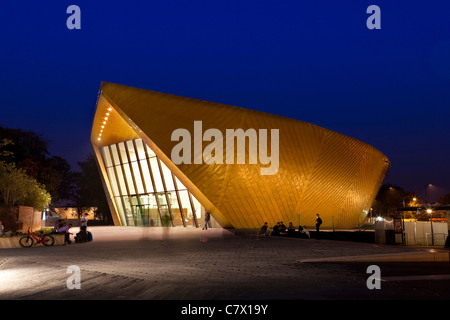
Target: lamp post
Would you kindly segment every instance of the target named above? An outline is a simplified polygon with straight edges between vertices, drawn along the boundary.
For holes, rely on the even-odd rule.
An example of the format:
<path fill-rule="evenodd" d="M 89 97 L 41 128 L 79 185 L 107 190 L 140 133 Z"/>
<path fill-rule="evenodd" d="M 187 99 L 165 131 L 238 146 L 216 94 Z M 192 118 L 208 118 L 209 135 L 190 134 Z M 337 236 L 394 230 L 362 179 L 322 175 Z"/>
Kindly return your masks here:
<path fill-rule="evenodd" d="M 387 192 L 386 203 L 387 201 L 387 216 L 391 217 L 390 216 L 390 191 L 394 190 L 395 189 L 391 186 L 389 186 L 389 188 Z"/>
<path fill-rule="evenodd" d="M 431 214 L 430 215 L 430 222 L 431 232 L 432 246 L 434 246 L 434 235 L 433 228 L 432 215 L 432 211 L 431 209 L 427 209 L 427 213 Z"/>
<path fill-rule="evenodd" d="M 425 186 L 425 207 L 428 214 L 429 212 L 430 216 L 430 224 L 431 230 L 432 246 L 434 246 L 434 236 L 433 232 L 432 215 L 432 210 L 430 209 L 428 209 L 428 203 L 427 192 L 427 188 L 432 186 L 432 184 L 429 184 Z"/>
<path fill-rule="evenodd" d="M 425 186 L 425 206 L 427 209 L 428 205 L 428 201 L 427 192 L 427 188 L 432 186 L 432 184 L 429 184 Z"/>

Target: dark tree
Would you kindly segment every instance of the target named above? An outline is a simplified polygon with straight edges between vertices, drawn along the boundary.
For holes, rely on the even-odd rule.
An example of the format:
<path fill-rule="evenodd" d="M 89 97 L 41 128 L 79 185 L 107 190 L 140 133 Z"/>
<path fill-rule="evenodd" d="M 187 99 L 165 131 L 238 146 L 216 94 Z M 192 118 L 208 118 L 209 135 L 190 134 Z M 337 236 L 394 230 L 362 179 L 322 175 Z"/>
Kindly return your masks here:
<path fill-rule="evenodd" d="M 86 160 L 78 163 L 78 164 L 82 171 L 76 173 L 76 181 L 77 189 L 76 187 L 75 205 L 78 209 L 79 214 L 81 215 L 82 209 L 90 207 L 97 207 L 96 216 L 97 218 L 111 225 L 112 221 L 111 215 L 105 194 L 95 157 L 92 153 L 87 156 Z"/>
<path fill-rule="evenodd" d="M 438 202 L 441 205 L 450 205 L 450 193 L 446 194 L 441 197 L 440 198 Z"/>
<path fill-rule="evenodd" d="M 5 128 L 0 126 L 0 140 L 4 142 L 8 140 L 9 144 L 2 143 L 2 159 L 8 163 L 14 163 L 17 168 L 21 169 L 28 175 L 44 186 L 51 196 L 53 205 L 58 202 L 68 199 L 72 197 L 74 177 L 68 162 L 62 158 L 57 156 L 51 156 L 48 150 L 49 142 L 41 135 L 29 130 L 15 129 Z"/>
<path fill-rule="evenodd" d="M 417 207 L 422 204 L 421 197 L 417 193 L 405 191 L 402 187 L 396 186 L 389 183 L 382 185 L 372 206 L 375 215 L 382 216 L 391 216 L 399 214 L 399 208 L 408 207 Z M 413 210 L 410 212 L 404 212 L 401 214 L 405 215 L 405 218 L 413 217 L 415 211 Z"/>

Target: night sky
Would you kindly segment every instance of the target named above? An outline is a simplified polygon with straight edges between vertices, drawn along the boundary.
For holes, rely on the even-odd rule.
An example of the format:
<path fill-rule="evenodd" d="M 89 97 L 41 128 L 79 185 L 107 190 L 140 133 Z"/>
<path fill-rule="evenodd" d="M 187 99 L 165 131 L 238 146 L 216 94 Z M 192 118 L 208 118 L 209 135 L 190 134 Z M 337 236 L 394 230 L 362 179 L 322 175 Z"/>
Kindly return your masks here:
<path fill-rule="evenodd" d="M 450 190 L 450 1 L 376 1 L 190 0 L 126 0 L 18 1 L 2 1 L 0 8 L 0 125 L 12 128 L 31 129 L 49 139 L 51 154 L 63 157 L 78 171 L 77 161 L 82 161 L 91 150 L 89 138 L 100 82 L 104 81 L 259 110 L 305 121 L 345 134 L 370 144 L 386 154 L 393 164 L 385 181 L 422 194 L 426 184 L 434 184 L 428 193 L 431 201 Z M 81 8 L 81 30 L 70 30 L 66 27 L 67 7 L 74 4 Z M 381 8 L 381 30 L 370 30 L 366 27 L 367 7 L 374 4 Z"/>

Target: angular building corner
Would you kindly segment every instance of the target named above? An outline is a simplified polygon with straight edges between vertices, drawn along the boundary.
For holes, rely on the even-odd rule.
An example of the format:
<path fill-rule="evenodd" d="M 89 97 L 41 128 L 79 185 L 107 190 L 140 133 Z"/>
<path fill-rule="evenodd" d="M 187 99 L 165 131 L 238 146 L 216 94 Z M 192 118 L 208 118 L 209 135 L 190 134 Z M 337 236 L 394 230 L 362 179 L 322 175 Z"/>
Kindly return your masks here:
<path fill-rule="evenodd" d="M 316 214 L 320 214 L 324 227 L 349 228 L 356 226 L 366 215 L 391 165 L 385 155 L 370 145 L 355 139 L 309 123 L 253 110 L 110 83 L 102 82 L 98 97 L 91 135 L 91 142 L 97 159 L 109 205 L 116 225 L 203 227 L 205 212 L 211 212 L 213 224 L 224 228 L 257 229 L 266 221 L 271 226 L 280 221 L 310 226 L 314 225 Z M 225 132 L 230 129 L 279 131 L 277 171 L 272 174 L 260 174 L 268 165 L 258 159 L 250 160 L 251 156 L 247 145 L 245 163 L 226 163 L 225 154 L 230 149 L 225 140 Z M 175 164 L 171 158 L 172 150 L 179 142 L 172 139 L 173 132 L 182 127 L 195 136 L 195 122 L 202 125 L 201 135 L 209 129 L 224 132 L 224 161 L 209 164 L 202 161 Z M 197 151 L 194 137 L 191 142 L 194 160 L 205 158 Z M 200 151 L 212 143 L 202 139 Z"/>

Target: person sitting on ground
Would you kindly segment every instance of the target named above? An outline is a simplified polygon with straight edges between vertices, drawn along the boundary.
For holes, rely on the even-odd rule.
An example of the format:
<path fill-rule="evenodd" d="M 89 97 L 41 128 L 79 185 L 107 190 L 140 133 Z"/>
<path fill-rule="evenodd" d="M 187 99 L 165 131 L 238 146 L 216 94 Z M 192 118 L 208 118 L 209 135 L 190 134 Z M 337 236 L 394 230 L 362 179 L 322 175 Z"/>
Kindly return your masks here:
<path fill-rule="evenodd" d="M 273 227 L 271 235 L 274 236 L 279 236 L 280 234 L 279 230 L 280 222 L 276 222 L 278 223 Z"/>
<path fill-rule="evenodd" d="M 86 226 L 82 226 L 81 225 L 80 230 L 76 235 L 75 238 L 75 242 L 78 243 L 88 242 L 89 241 L 89 237 Z"/>
<path fill-rule="evenodd" d="M 287 231 L 287 235 L 292 237 L 293 236 L 295 235 L 295 227 L 294 227 L 292 222 L 289 222 L 289 225 Z"/>
<path fill-rule="evenodd" d="M 286 227 L 283 222 L 283 221 L 280 222 L 280 226 L 279 228 L 280 234 L 287 234 Z"/>
<path fill-rule="evenodd" d="M 309 231 L 305 225 L 300 232 L 301 236 L 302 237 L 308 239 L 310 239 L 310 235 Z"/>
<path fill-rule="evenodd" d="M 269 234 L 268 223 L 269 222 L 265 222 L 263 226 L 262 226 L 260 230 L 260 234 L 268 235 Z"/>

